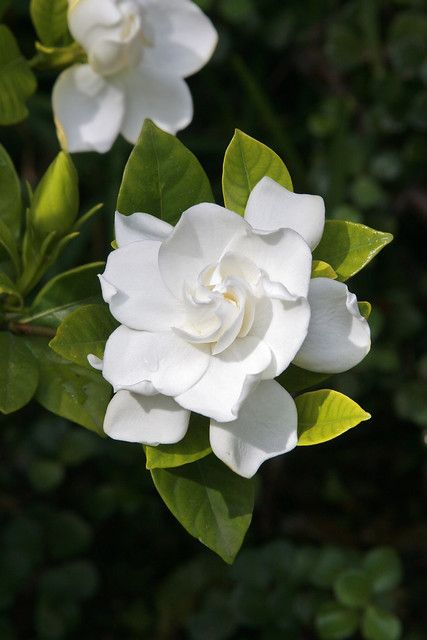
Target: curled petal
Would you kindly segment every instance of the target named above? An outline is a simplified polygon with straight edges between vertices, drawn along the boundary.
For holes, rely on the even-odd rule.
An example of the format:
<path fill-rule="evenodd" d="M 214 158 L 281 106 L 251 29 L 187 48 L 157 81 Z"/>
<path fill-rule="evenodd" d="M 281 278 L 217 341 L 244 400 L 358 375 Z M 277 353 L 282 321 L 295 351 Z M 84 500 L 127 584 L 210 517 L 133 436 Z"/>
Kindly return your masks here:
<path fill-rule="evenodd" d="M 152 215 L 138 212 L 131 215 L 126 215 L 116 212 L 115 219 L 115 234 L 118 247 L 123 247 L 130 243 L 147 240 L 162 241 L 169 236 L 173 229 L 172 225 Z"/>

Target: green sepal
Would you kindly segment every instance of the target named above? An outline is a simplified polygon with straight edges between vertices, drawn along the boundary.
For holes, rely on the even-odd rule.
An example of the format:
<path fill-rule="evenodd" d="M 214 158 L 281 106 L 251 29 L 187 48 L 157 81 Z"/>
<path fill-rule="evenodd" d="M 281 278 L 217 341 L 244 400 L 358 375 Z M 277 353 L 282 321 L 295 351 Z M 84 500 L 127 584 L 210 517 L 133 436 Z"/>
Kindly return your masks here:
<path fill-rule="evenodd" d="M 359 311 L 362 316 L 366 319 L 369 319 L 370 316 L 372 311 L 372 304 L 367 301 L 360 301 L 362 302 L 358 302 Z"/>
<path fill-rule="evenodd" d="M 17 310 L 23 308 L 23 299 L 12 280 L 5 273 L 0 271 L 0 306 L 9 310 Z"/>
<path fill-rule="evenodd" d="M 81 46 L 76 42 L 62 47 L 48 46 L 36 41 L 35 46 L 38 53 L 34 59 L 34 66 L 42 70 L 48 70 L 59 69 L 70 66 L 74 64 L 87 62 L 87 55 Z"/>
<path fill-rule="evenodd" d="M 30 12 L 32 20 L 38 36 L 43 44 L 49 46 L 68 44 L 71 39 L 68 28 L 67 11 L 68 13 L 68 0 L 31 0 L 30 7 Z"/>
<path fill-rule="evenodd" d="M 103 205 L 101 202 L 95 205 L 79 218 L 77 220 L 74 225 L 73 230 L 78 231 L 89 221 L 102 209 Z"/>
<path fill-rule="evenodd" d="M 171 445 L 145 446 L 146 462 L 146 467 L 148 470 L 162 468 L 173 468 L 192 463 L 205 457 L 211 453 L 209 438 L 209 420 L 192 412 L 188 431 L 186 435 L 180 442 Z"/>
<path fill-rule="evenodd" d="M 37 363 L 31 352 L 27 347 L 24 338 L 16 336 L 11 333 L 3 331 L 0 335 L 0 411 L 4 414 L 8 414 L 18 410 L 27 404 L 31 399 L 36 391 L 39 378 L 39 371 Z"/>
<path fill-rule="evenodd" d="M 0 25 L 0 125 L 8 125 L 15 124 L 25 119 L 28 115 L 28 110 L 26 104 L 27 99 L 33 94 L 36 89 L 37 85 L 35 77 L 27 61 L 22 55 L 20 51 L 16 40 L 9 28 L 4 25 Z"/>

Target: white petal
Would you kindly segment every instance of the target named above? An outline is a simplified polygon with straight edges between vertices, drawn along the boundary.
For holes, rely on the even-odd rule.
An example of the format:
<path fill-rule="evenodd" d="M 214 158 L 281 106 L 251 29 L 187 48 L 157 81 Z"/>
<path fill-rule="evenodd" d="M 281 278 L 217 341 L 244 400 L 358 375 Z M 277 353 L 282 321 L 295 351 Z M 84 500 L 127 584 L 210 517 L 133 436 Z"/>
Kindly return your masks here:
<path fill-rule="evenodd" d="M 183 439 L 187 431 L 190 416 L 190 412 L 183 409 L 171 398 L 163 395 L 149 396 L 143 396 L 124 391 L 120 391 L 113 396 L 108 406 L 104 421 L 104 431 L 111 438 L 128 442 L 141 443 L 153 446 L 160 444 L 171 444 L 176 443 Z"/>
<path fill-rule="evenodd" d="M 144 50 L 144 62 L 154 68 L 163 68 L 176 75 L 186 77 L 196 72 L 205 65 L 212 55 L 217 43 L 218 35 L 211 22 L 195 3 L 185 0 L 158 0 L 150 3 L 147 8 L 146 19 L 148 28 L 147 37 L 151 45 Z"/>
<path fill-rule="evenodd" d="M 325 208 L 323 199 L 318 195 L 295 194 L 277 183 L 269 177 L 264 177 L 255 187 L 250 194 L 245 213 L 245 218 L 254 228 L 273 231 L 281 227 L 293 229 L 303 237 L 312 250 L 316 247 L 322 237 L 325 219 Z"/>
<path fill-rule="evenodd" d="M 271 363 L 271 352 L 265 344 L 252 337 L 246 337 L 235 341 L 227 350 L 216 356 L 211 356 L 209 367 L 200 381 L 184 393 L 175 398 L 180 405 L 188 409 L 222 422 L 236 420 L 240 407 L 253 387 L 257 384 L 263 372 Z"/>
<path fill-rule="evenodd" d="M 142 382 L 150 382 L 158 392 L 167 395 L 174 396 L 184 392 L 198 381 L 203 375 L 209 365 L 209 348 L 204 345 L 194 345 L 185 341 L 171 332 L 154 333 L 132 330 L 122 325 L 111 334 L 106 344 L 104 358 L 103 377 L 111 383 L 115 390 L 134 387 Z"/>
<path fill-rule="evenodd" d="M 96 355 L 92 354 L 88 354 L 87 359 L 90 365 L 97 370 L 102 371 L 103 369 L 103 360 L 97 357 Z"/>
<path fill-rule="evenodd" d="M 93 151 L 103 153 L 109 150 L 120 131 L 124 114 L 124 94 L 120 89 L 108 83 L 87 65 L 74 65 L 61 73 L 54 86 L 52 100 L 55 119 L 61 144 L 68 152 Z"/>
<path fill-rule="evenodd" d="M 177 301 L 166 287 L 160 275 L 158 264 L 158 255 L 160 242 L 152 241 L 142 241 L 129 244 L 110 253 L 104 273 L 101 280 L 104 298 L 110 305 L 110 310 L 113 316 L 120 322 L 134 329 L 156 331 L 168 330 L 180 322 L 181 318 L 181 310 Z"/>
<path fill-rule="evenodd" d="M 115 0 L 102 0 L 102 8 L 99 0 L 69 0 L 68 21 L 69 29 L 75 40 L 79 42 L 86 50 L 90 48 L 91 44 L 101 35 L 119 25 L 122 19 L 122 15 Z"/>
<path fill-rule="evenodd" d="M 337 373 L 345 371 L 355 366 L 366 356 L 370 349 L 370 329 L 366 320 L 360 314 L 355 296 L 349 292 L 345 284 L 326 278 L 316 278 L 311 281 L 308 299 L 311 309 L 311 317 L 307 337 L 294 361 L 297 366 L 312 371 L 326 373 Z"/>
<path fill-rule="evenodd" d="M 280 229 L 274 232 L 263 234 L 258 234 L 249 228 L 244 235 L 237 237 L 230 243 L 229 250 L 246 257 L 254 262 L 258 268 L 263 269 L 267 274 L 271 281 L 282 283 L 291 294 L 306 297 L 308 290 L 311 274 L 312 256 L 309 247 L 299 234 L 291 229 Z"/>
<path fill-rule="evenodd" d="M 134 242 L 146 240 L 151 240 L 162 241 L 168 237 L 173 229 L 172 225 L 156 217 L 149 214 L 136 212 L 131 215 L 126 215 L 116 212 L 115 219 L 115 234 L 117 245 L 121 247 Z"/>
<path fill-rule="evenodd" d="M 248 226 L 240 216 L 215 204 L 203 203 L 194 206 L 183 213 L 172 234 L 167 240 L 163 242 L 159 252 L 159 267 L 164 281 L 172 292 L 178 293 L 183 291 L 185 283 L 192 284 L 196 282 L 198 276 L 208 265 L 216 263 L 222 255 L 235 235 L 244 233 Z"/>
<path fill-rule="evenodd" d="M 296 356 L 307 335 L 310 317 L 310 308 L 306 299 L 300 298 L 295 301 L 286 301 L 275 299 L 262 298 L 257 304 L 255 311 L 254 321 L 249 335 L 254 335 L 269 346 L 274 356 L 270 368 L 264 373 L 263 378 L 274 378 L 285 370 Z"/>
<path fill-rule="evenodd" d="M 151 119 L 159 127 L 165 131 L 173 134 L 189 125 L 193 116 L 193 107 L 191 93 L 185 81 L 160 69 L 154 70 L 140 66 L 114 76 L 114 82 L 126 95 L 126 109 L 121 131 L 124 137 L 132 144 L 136 143 L 145 119 Z"/>
<path fill-rule="evenodd" d="M 263 381 L 250 394 L 242 406 L 237 420 L 226 423 L 211 422 L 210 431 L 210 444 L 215 455 L 234 471 L 243 477 L 250 478 L 255 474 L 262 463 L 268 459 L 286 453 L 295 447 L 297 443 L 297 412 L 295 404 L 291 396 L 276 381 Z"/>

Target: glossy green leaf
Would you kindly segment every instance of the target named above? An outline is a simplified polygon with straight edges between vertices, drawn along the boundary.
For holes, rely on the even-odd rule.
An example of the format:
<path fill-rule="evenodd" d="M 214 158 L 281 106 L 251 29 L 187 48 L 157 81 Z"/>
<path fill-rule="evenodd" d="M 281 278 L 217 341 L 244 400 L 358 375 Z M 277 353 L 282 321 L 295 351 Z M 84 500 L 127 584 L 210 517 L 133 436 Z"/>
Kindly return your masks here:
<path fill-rule="evenodd" d="M 160 495 L 169 509 L 187 531 L 220 556 L 228 563 L 232 563 L 240 548 L 251 520 L 254 503 L 254 481 L 242 478 L 229 469 L 212 454 L 200 460 L 175 469 L 155 469 L 151 471 L 154 483 Z"/>
<path fill-rule="evenodd" d="M 311 277 L 314 278 L 323 277 L 333 279 L 337 279 L 338 276 L 334 269 L 327 263 L 323 261 L 319 260 L 313 260 Z"/>
<path fill-rule="evenodd" d="M 336 598 L 342 604 L 352 608 L 360 608 L 367 605 L 371 597 L 372 589 L 368 574 L 362 570 L 358 569 L 349 569 L 338 576 L 334 583 L 334 590 Z"/>
<path fill-rule="evenodd" d="M 315 625 L 321 640 L 344 640 L 353 636 L 359 624 L 359 616 L 357 611 L 348 609 L 337 603 L 333 602 L 328 602 L 321 606 L 316 615 L 315 621 Z"/>
<path fill-rule="evenodd" d="M 194 462 L 203 458 L 210 454 L 211 450 L 209 440 L 209 420 L 193 413 L 190 420 L 189 429 L 184 439 L 174 445 L 159 445 L 155 447 L 149 446 L 145 446 L 146 462 L 147 469 L 166 468 L 173 468 Z"/>
<path fill-rule="evenodd" d="M 399 557 L 396 551 L 390 547 L 380 547 L 369 552 L 365 557 L 363 565 L 369 576 L 373 586 L 373 590 L 378 593 L 389 591 L 396 588 L 399 584 L 402 578 L 402 565 Z"/>
<path fill-rule="evenodd" d="M 335 438 L 361 422 L 368 420 L 371 416 L 366 412 L 355 402 L 346 396 L 336 391 L 323 389 L 306 393 L 299 396 L 295 400 L 298 413 L 298 445 L 313 445 L 322 443 Z"/>
<path fill-rule="evenodd" d="M 369 302 L 365 301 L 360 301 L 362 302 L 358 302 L 358 305 L 360 313 L 365 319 L 369 319 L 372 310 L 372 306 Z"/>
<path fill-rule="evenodd" d="M 264 144 L 247 135 L 241 131 L 237 130 L 225 154 L 224 161 L 223 179 L 222 180 L 225 207 L 243 216 L 250 192 L 263 177 L 268 176 L 289 190 L 293 190 L 292 181 L 288 171 L 285 165 L 278 155 Z"/>
<path fill-rule="evenodd" d="M 111 397 L 111 388 L 98 372 L 87 369 L 73 363 L 66 361 L 49 348 L 47 339 L 32 337 L 25 340 L 39 363 L 40 369 L 40 381 L 35 397 L 40 404 L 48 410 L 102 435 L 103 431 L 102 426 L 107 406 Z"/>
<path fill-rule="evenodd" d="M 296 393 L 315 386 L 321 383 L 330 377 L 331 377 L 331 374 L 325 374 L 307 371 L 292 364 L 276 379 L 289 393 Z"/>
<path fill-rule="evenodd" d="M 68 314 L 81 306 L 101 301 L 101 292 L 97 276 L 104 268 L 104 262 L 96 262 L 72 269 L 56 276 L 43 287 L 35 298 L 30 311 L 31 318 L 39 324 L 46 326 L 57 327 Z"/>
<path fill-rule="evenodd" d="M 8 332 L 0 332 L 0 411 L 5 414 L 8 414 L 18 410 L 29 402 L 36 391 L 39 377 L 39 373 L 37 363 L 31 352 L 28 349 L 23 338 L 14 335 Z"/>
<path fill-rule="evenodd" d="M 5 307 L 9 309 L 18 309 L 22 308 L 23 304 L 23 300 L 20 294 L 17 290 L 15 285 L 9 277 L 4 273 L 0 271 L 0 304 Z"/>
<path fill-rule="evenodd" d="M 11 31 L 4 25 L 0 25 L 0 125 L 8 125 L 17 123 L 28 117 L 28 110 L 26 106 L 26 101 L 34 92 L 36 88 L 36 79 L 28 64 L 27 60 L 22 56 L 15 38 Z"/>
<path fill-rule="evenodd" d="M 31 0 L 30 7 L 31 17 L 38 36 L 45 45 L 52 46 L 60 44 L 65 44 L 70 38 L 68 27 L 67 15 L 68 7 L 68 0 Z"/>
<path fill-rule="evenodd" d="M 337 274 L 340 281 L 344 281 L 357 273 L 369 263 L 384 247 L 392 241 L 393 237 L 390 233 L 380 232 L 361 224 L 337 220 L 327 220 L 325 226 L 324 233 L 321 241 L 315 250 L 313 255 L 314 259 L 324 261 L 331 265 Z"/>
<path fill-rule="evenodd" d="M 20 181 L 17 175 L 13 164 L 8 154 L 2 145 L 0 145 L 0 219 L 8 228 L 11 232 L 12 237 L 16 238 L 19 234 L 21 223 L 22 202 Z"/>
<path fill-rule="evenodd" d="M 208 178 L 196 157 L 174 136 L 164 132 L 153 124 L 150 120 L 146 120 L 137 143 L 131 154 L 125 169 L 117 203 L 117 210 L 124 214 L 128 215 L 138 211 L 152 214 L 172 224 L 176 223 L 183 212 L 190 207 L 201 202 L 213 202 L 213 197 Z"/>
<path fill-rule="evenodd" d="M 110 313 L 107 304 L 91 304 L 77 309 L 68 315 L 59 326 L 56 335 L 49 345 L 54 351 L 65 359 L 85 367 L 90 367 L 87 358 L 88 354 L 93 354 L 99 358 L 103 357 L 105 345 L 108 338 L 118 325 Z"/>
<path fill-rule="evenodd" d="M 362 622 L 362 635 L 365 640 L 400 640 L 402 633 L 402 626 L 398 618 L 392 614 L 378 607 L 371 606 L 367 608 L 364 614 Z"/>

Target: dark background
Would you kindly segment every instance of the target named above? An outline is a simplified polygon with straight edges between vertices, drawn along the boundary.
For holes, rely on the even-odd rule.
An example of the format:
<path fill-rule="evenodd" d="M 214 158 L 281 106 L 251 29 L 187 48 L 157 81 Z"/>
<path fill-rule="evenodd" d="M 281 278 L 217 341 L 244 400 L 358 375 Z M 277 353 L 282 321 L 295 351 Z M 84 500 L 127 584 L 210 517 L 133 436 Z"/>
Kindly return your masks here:
<path fill-rule="evenodd" d="M 195 104 L 195 121 L 180 137 L 200 159 L 212 180 L 219 203 L 222 156 L 236 126 L 264 142 L 285 159 L 298 192 L 320 193 L 326 200 L 328 217 L 350 219 L 395 234 L 395 242 L 349 284 L 360 300 L 372 301 L 373 350 L 357 369 L 332 380 L 331 385 L 356 399 L 374 418 L 335 441 L 313 448 L 305 447 L 263 465 L 256 508 L 245 546 L 252 549 L 234 569 L 228 568 L 182 530 L 158 497 L 147 474 L 141 447 L 103 440 L 32 405 L 17 414 L 0 418 L 0 639 L 9 640 L 79 638 L 100 640 L 261 638 L 316 639 L 311 622 L 290 631 L 277 628 L 277 613 L 267 607 L 268 581 L 260 580 L 254 592 L 259 614 L 258 627 L 240 615 L 241 593 L 257 573 L 250 568 L 272 540 L 285 539 L 308 552 L 330 545 L 359 552 L 383 544 L 394 546 L 403 559 L 404 577 L 393 608 L 404 624 L 404 640 L 421 640 L 426 637 L 427 554 L 426 483 L 427 406 L 426 268 L 427 194 L 425 175 L 427 160 L 427 6 L 424 0 L 304 0 L 205 0 L 201 3 L 220 31 L 220 45 L 211 64 L 190 81 Z M 121 139 L 107 155 L 81 154 L 74 157 L 80 175 L 82 211 L 98 201 L 106 203 L 99 217 L 63 255 L 58 270 L 106 257 L 112 235 L 112 216 L 122 171 L 131 147 Z M 54 74 L 39 74 L 39 90 L 30 102 L 30 118 L 19 126 L 0 129 L 0 138 L 24 178 L 35 184 L 58 151 L 49 100 Z M 28 17 L 28 2 L 16 2 L 4 17 L 28 57 L 32 56 L 34 36 Z M 280 594 L 277 610 L 292 606 L 299 592 Z"/>

